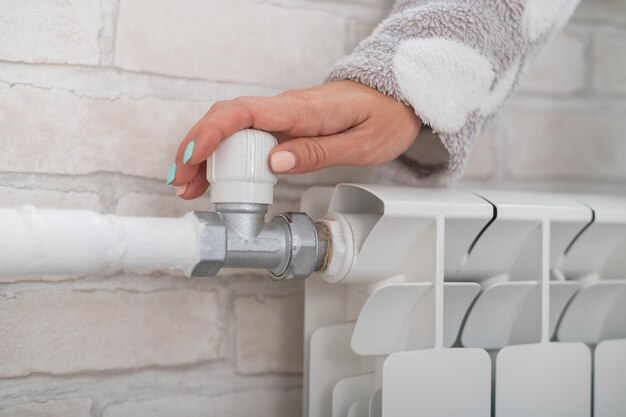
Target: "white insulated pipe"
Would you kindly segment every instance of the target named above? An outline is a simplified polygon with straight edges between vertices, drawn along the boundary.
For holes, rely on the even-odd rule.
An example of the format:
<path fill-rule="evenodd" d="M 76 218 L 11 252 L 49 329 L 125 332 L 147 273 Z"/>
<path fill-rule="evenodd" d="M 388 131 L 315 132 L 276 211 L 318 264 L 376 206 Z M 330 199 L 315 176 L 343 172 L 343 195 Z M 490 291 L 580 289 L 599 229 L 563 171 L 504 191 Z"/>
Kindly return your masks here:
<path fill-rule="evenodd" d="M 309 217 L 301 213 L 286 213 L 276 216 L 266 225 L 264 218 L 267 206 L 273 202 L 273 186 L 276 182 L 276 176 L 269 168 L 268 155 L 277 142 L 271 134 L 246 128 L 225 139 L 208 160 L 207 173 L 210 184 L 209 201 L 222 208 L 216 212 L 189 213 L 181 218 L 116 217 L 83 210 L 38 209 L 31 206 L 16 208 L 0 208 L 0 276 L 14 276 L 103 273 L 125 269 L 136 270 L 182 270 L 187 276 L 213 276 L 223 267 L 264 268 L 271 272 L 274 279 L 305 278 L 322 265 L 327 246 L 325 239 L 320 239 L 316 225 Z"/>
<path fill-rule="evenodd" d="M 125 269 L 136 270 L 168 270 L 177 269 L 189 274 L 199 259 L 199 233 L 202 226 L 198 218 L 191 213 L 179 218 L 121 217 L 82 210 L 36 209 L 30 205 L 18 208 L 0 208 L 0 276 L 20 275 L 104 273 Z"/>

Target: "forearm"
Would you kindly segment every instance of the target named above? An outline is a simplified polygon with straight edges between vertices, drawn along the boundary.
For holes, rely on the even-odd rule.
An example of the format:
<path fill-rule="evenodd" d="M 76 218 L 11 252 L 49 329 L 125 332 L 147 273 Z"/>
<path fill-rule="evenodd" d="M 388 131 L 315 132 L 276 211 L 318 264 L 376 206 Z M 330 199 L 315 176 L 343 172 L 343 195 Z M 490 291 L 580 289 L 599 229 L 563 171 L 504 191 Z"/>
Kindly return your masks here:
<path fill-rule="evenodd" d="M 541 0 L 452 0 L 444 1 L 404 0 L 397 3 L 388 18 L 348 56 L 334 66 L 329 76 L 330 80 L 350 79 L 367 85 L 412 106 L 418 116 L 435 132 L 448 154 L 447 162 L 435 162 L 427 155 L 403 155 L 398 161 L 416 177 L 424 178 L 430 182 L 445 182 L 456 177 L 462 170 L 472 145 L 487 120 L 495 115 L 517 84 L 522 72 L 551 34 L 568 19 L 578 0 L 545 1 Z"/>

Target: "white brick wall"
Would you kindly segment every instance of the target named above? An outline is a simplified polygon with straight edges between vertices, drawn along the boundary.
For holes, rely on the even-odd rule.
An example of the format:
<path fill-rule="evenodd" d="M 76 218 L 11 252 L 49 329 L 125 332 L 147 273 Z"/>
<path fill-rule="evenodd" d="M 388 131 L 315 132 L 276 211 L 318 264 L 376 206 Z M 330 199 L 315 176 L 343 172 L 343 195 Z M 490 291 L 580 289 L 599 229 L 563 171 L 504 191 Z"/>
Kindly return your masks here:
<path fill-rule="evenodd" d="M 91 210 L 98 210 L 100 199 L 98 195 L 94 193 L 80 192 L 71 191 L 67 192 L 52 191 L 44 189 L 19 189 L 10 187 L 0 186 L 0 206 L 14 206 L 33 205 L 37 207 L 62 208 L 67 208 Z"/>
<path fill-rule="evenodd" d="M 121 0 L 117 31 L 115 65 L 128 70 L 152 72 L 184 77 L 274 85 L 285 88 L 320 83 L 323 79 L 323 74 L 331 64 L 345 54 L 344 45 L 347 33 L 345 19 L 327 12 L 307 9 L 277 7 L 271 4 L 237 0 L 224 1 L 220 0 L 172 0 L 156 2 L 148 0 Z"/>
<path fill-rule="evenodd" d="M 218 318 L 218 300 L 215 292 L 191 290 L 157 291 L 146 293 L 122 291 L 36 291 L 5 295 L 0 300 L 0 357 L 11 359 L 0 362 L 0 377 L 13 377 L 37 373 L 54 374 L 68 374 L 96 370 L 113 370 L 130 369 L 151 366 L 172 366 L 212 360 L 220 358 L 220 332 Z"/>
<path fill-rule="evenodd" d="M 595 103 L 591 100 L 583 105 L 578 104 L 574 105 L 562 104 L 545 107 L 531 99 L 511 106 L 508 118 L 504 158 L 507 162 L 507 171 L 514 178 L 539 180 L 546 179 L 564 179 L 626 181 L 626 147 L 622 139 L 626 130 L 626 106 L 612 103 Z"/>
<path fill-rule="evenodd" d="M 210 103 L 175 101 L 168 101 L 150 98 L 137 101 L 125 99 L 112 100 L 82 98 L 71 92 L 37 88 L 19 85 L 11 87 L 5 83 L 0 83 L 0 94 L 3 98 L 3 110 L 0 114 L 0 130 L 11 145 L 0 154 L 0 164 L 6 171 L 58 174 L 86 174 L 100 171 L 115 172 L 137 176 L 160 179 L 170 163 L 179 141 L 198 118 L 204 114 Z M 29 160 L 29 164 L 24 164 L 26 155 Z"/>
<path fill-rule="evenodd" d="M 77 64 L 93 65 L 100 61 L 99 34 L 102 28 L 100 5 L 99 0 L 55 0 L 43 2 L 36 0 L 25 0 L 18 3 L 11 0 L 1 0 L 0 5 L 0 59 L 8 61 L 40 63 Z"/>
<path fill-rule="evenodd" d="M 599 30 L 594 39 L 593 49 L 591 59 L 598 64 L 594 68 L 592 82 L 593 88 L 599 92 L 609 94 L 617 94 L 626 95 L 626 31 L 620 30 L 605 29 Z"/>
<path fill-rule="evenodd" d="M 584 34 L 578 33 L 569 28 L 556 34 L 539 54 L 520 87 L 520 92 L 523 93 L 543 95 L 548 94 L 563 95 L 580 93 L 585 88 L 585 80 L 588 67 L 585 56 L 586 42 Z"/>
<path fill-rule="evenodd" d="M 595 0 L 591 1 L 582 1 L 574 18 L 575 21 L 589 22 L 593 24 L 622 23 L 626 22 L 626 3 L 621 0 Z"/>
<path fill-rule="evenodd" d="M 371 31 L 394 0 L 185 0 L 181 1 L 113 0 L 0 1 L 0 205 L 24 205 L 89 209 L 122 215 L 178 216 L 189 210 L 210 208 L 205 198 L 190 202 L 179 201 L 163 180 L 179 139 L 212 102 L 241 95 L 270 95 L 287 88 L 308 86 L 321 81 L 328 67 Z M 211 279 L 188 279 L 163 273 L 146 275 L 2 277 L 0 290 L 0 416 L 62 416 L 73 417 L 250 415 L 280 417 L 300 414 L 302 355 L 302 286 L 300 282 L 274 283 L 240 269 Z M 545 47 L 515 98 L 482 134 L 458 187 L 477 187 L 626 192 L 626 6 L 623 0 L 583 0 L 571 23 Z M 276 190 L 275 210 L 295 210 L 301 193 L 307 186 L 374 179 L 372 169 L 336 168 L 313 174 L 282 178 Z"/>
<path fill-rule="evenodd" d="M 178 396 L 162 398 L 153 398 L 148 400 L 118 404 L 113 405 L 104 409 L 103 417 L 175 417 L 179 416 L 192 417 L 220 416 L 237 417 L 251 417 L 298 416 L 301 412 L 301 392 L 297 389 L 260 389 L 262 390 L 239 391 L 213 397 L 209 396 Z"/>
<path fill-rule="evenodd" d="M 88 417 L 91 415 L 92 401 L 87 398 L 85 399 L 78 399 L 56 400 L 37 402 L 33 402 L 15 406 L 7 407 L 0 409 L 0 417 L 49 417 L 53 416 L 74 417 Z"/>
<path fill-rule="evenodd" d="M 303 294 L 299 293 L 290 296 L 277 298 L 242 297 L 236 298 L 235 305 L 237 342 L 236 346 L 237 370 L 244 374 L 252 374 L 278 372 L 283 373 L 297 373 L 302 371 L 302 364 L 303 346 L 301 336 L 303 331 L 304 317 Z"/>

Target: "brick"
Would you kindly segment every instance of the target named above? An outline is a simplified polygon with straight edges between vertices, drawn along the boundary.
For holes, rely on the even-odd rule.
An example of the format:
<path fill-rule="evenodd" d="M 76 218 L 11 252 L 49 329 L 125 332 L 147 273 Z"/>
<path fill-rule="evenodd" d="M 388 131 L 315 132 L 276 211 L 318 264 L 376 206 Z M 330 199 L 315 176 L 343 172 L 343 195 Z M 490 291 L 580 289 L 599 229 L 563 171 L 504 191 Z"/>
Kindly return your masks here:
<path fill-rule="evenodd" d="M 218 320 L 218 301 L 215 293 L 188 290 L 139 293 L 120 291 L 40 291 L 14 294 L 0 298 L 0 338 L 3 342 L 0 346 L 0 377 L 20 376 L 36 373 L 64 374 L 92 370 L 108 370 L 131 369 L 149 366 L 170 366 L 212 360 L 220 357 L 220 332 Z"/>
<path fill-rule="evenodd" d="M 591 21 L 599 23 L 606 22 L 610 22 L 621 23 L 626 22 L 626 3 L 622 0 L 582 0 L 579 5 L 573 17 L 574 20 Z"/>
<path fill-rule="evenodd" d="M 492 124 L 485 128 L 481 135 L 477 140 L 473 148 L 466 167 L 462 176 L 462 180 L 484 180 L 493 175 L 496 165 L 496 160 L 497 150 L 499 146 L 501 128 L 496 124 Z"/>
<path fill-rule="evenodd" d="M 223 416 L 234 417 L 292 417 L 301 415 L 301 391 L 297 389 L 282 390 L 278 389 L 258 389 L 230 392 L 217 396 L 176 396 L 162 397 L 139 401 L 116 404 L 106 407 L 103 412 L 103 417 L 168 417 L 172 416 L 201 417 Z"/>
<path fill-rule="evenodd" d="M 594 63 L 594 69 L 592 73 L 592 85 L 596 91 L 608 93 L 626 93 L 626 31 L 607 30 L 596 34 L 593 45 L 591 61 Z"/>
<path fill-rule="evenodd" d="M 11 87 L 0 82 L 0 95 L 3 99 L 0 105 L 0 129 L 2 133 L 3 149 L 0 153 L 0 166 L 6 171 L 40 173 L 70 174 L 75 175 L 106 171 L 164 180 L 180 140 L 209 107 L 209 103 L 158 100 L 151 97 L 136 101 L 126 99 L 112 100 L 102 100 L 79 97 L 69 92 L 20 86 Z"/>
<path fill-rule="evenodd" d="M 395 0 L 357 0 L 357 2 L 384 10 L 388 10 L 395 4 Z M 344 3 L 349 3 L 349 1 L 343 0 Z"/>
<path fill-rule="evenodd" d="M 314 172 L 305 174 L 283 175 L 279 177 L 279 181 L 288 184 L 303 186 L 326 185 L 334 185 L 341 182 L 367 182 L 376 175 L 374 167 L 351 167 L 343 166 L 329 168 Z"/>
<path fill-rule="evenodd" d="M 40 402 L 30 399 L 32 402 L 9 407 L 0 407 L 0 417 L 54 417 L 58 416 L 67 417 L 87 417 L 91 416 L 92 400 L 87 398 L 82 398 L 78 399 L 70 399 L 43 401 Z"/>
<path fill-rule="evenodd" d="M 376 24 L 380 22 L 389 15 L 389 10 L 397 0 L 272 0 L 271 4 L 279 7 L 283 7 L 289 9 L 305 9 L 323 11 L 332 15 L 344 17 L 351 21 L 352 19 L 370 24 Z"/>
<path fill-rule="evenodd" d="M 505 158 L 508 174 L 515 178 L 526 179 L 538 179 L 623 180 L 626 176 L 626 150 L 623 137 L 626 126 L 626 108 L 611 102 L 603 104 L 587 104 L 576 106 L 551 107 L 535 104 L 523 107 L 517 107 L 511 112 L 506 134 Z"/>
<path fill-rule="evenodd" d="M 248 296 L 237 298 L 235 302 L 236 328 L 237 370 L 244 374 L 253 374 L 274 372 L 289 373 L 297 373 L 302 371 L 303 329 L 303 299 L 302 292 L 285 297 L 260 298 Z"/>
<path fill-rule="evenodd" d="M 153 2 L 148 0 L 121 0 L 116 37 L 115 65 L 129 70 L 153 72 L 178 76 L 216 80 L 266 84 L 284 88 L 311 85 L 321 82 L 330 65 L 345 54 L 344 43 L 347 33 L 345 19 L 324 12 L 299 8 L 278 7 L 268 3 L 237 0 L 194 0 Z"/>
<path fill-rule="evenodd" d="M 43 2 L 36 0 L 25 0 L 16 2 L 9 0 L 0 0 L 0 60 L 41 63 L 97 64 L 99 60 L 99 34 L 102 24 L 99 0 L 55 0 Z"/>
<path fill-rule="evenodd" d="M 168 217 L 179 217 L 190 211 L 197 210 L 214 210 L 213 206 L 205 197 L 192 200 L 184 200 L 173 195 L 170 196 L 155 194 L 133 193 L 129 193 L 121 197 L 115 209 L 116 214 L 122 216 L 145 216 Z M 171 192 L 174 193 L 173 187 Z"/>
<path fill-rule="evenodd" d="M 376 28 L 376 24 L 365 23 L 356 21 L 352 25 L 353 35 L 358 43 L 359 42 L 364 39 L 371 35 L 375 28 Z"/>
<path fill-rule="evenodd" d="M 179 217 L 190 211 L 195 210 L 214 211 L 214 205 L 210 202 L 206 196 L 192 200 L 183 200 L 173 195 L 169 196 L 157 194 L 128 193 L 119 200 L 115 210 L 116 214 L 122 216 L 148 216 Z M 276 213 L 288 211 L 298 211 L 300 205 L 295 201 L 282 201 L 276 198 L 274 203 L 268 207 L 268 217 Z"/>
<path fill-rule="evenodd" d="M 347 46 L 348 51 L 352 51 L 359 43 L 361 41 L 369 36 L 373 31 L 376 25 L 375 24 L 365 23 L 358 21 L 351 21 L 349 28 L 349 35 Z"/>
<path fill-rule="evenodd" d="M 358 4 L 378 8 L 389 8 L 393 4 L 393 0 L 303 0 L 310 4 L 321 3 L 334 3 L 340 5 Z M 282 0 L 282 2 L 287 3 L 294 0 Z"/>
<path fill-rule="evenodd" d="M 80 96 L 114 100 L 123 97 L 135 100 L 140 100 L 146 97 L 157 97 L 176 100 L 189 101 L 210 101 L 224 100 L 243 95 L 258 95 L 265 96 L 279 93 L 280 89 L 258 86 L 193 79 L 173 78 L 169 76 L 122 71 L 113 67 L 96 67 L 40 64 L 38 65 L 0 62 L 0 79 L 8 83 L 28 85 L 48 89 L 58 89 L 77 92 Z"/>
<path fill-rule="evenodd" d="M 546 94 L 571 94 L 580 92 L 584 87 L 587 61 L 585 55 L 585 47 L 584 40 L 578 35 L 566 32 L 559 32 L 550 39 L 531 66 L 527 76 L 520 85 L 520 91 L 529 93 Z"/>
<path fill-rule="evenodd" d="M 0 206 L 12 206 L 14 207 L 26 205 L 32 205 L 36 207 L 49 208 L 59 208 L 78 209 L 95 210 L 99 207 L 100 199 L 98 195 L 93 193 L 73 192 L 64 192 L 44 190 L 17 189 L 9 187 L 0 186 Z"/>

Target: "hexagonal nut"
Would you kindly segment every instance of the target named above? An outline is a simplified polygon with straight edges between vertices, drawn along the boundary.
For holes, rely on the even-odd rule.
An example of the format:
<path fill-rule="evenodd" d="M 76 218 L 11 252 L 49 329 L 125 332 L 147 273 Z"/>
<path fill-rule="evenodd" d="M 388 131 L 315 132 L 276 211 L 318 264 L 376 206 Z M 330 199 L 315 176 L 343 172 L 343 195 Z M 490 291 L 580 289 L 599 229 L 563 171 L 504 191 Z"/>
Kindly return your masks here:
<path fill-rule="evenodd" d="M 227 233 L 225 225 L 217 213 L 211 212 L 196 211 L 194 214 L 203 225 L 199 237 L 200 242 L 199 255 L 199 261 L 193 269 L 191 275 L 192 277 L 211 276 L 216 275 L 224 264 L 226 258 L 227 240 Z"/>
<path fill-rule="evenodd" d="M 291 212 L 274 215 L 273 221 L 284 222 L 288 227 L 290 231 L 290 237 L 291 255 L 288 263 L 284 271 L 270 271 L 274 279 L 282 280 L 285 279 L 299 279 L 306 278 L 314 272 L 317 262 L 319 249 L 317 231 L 314 223 L 310 217 L 305 213 Z"/>

